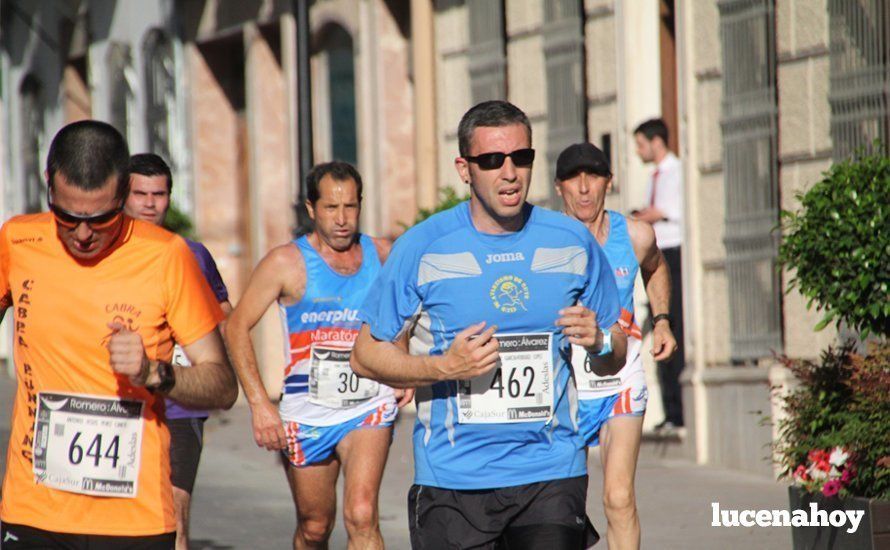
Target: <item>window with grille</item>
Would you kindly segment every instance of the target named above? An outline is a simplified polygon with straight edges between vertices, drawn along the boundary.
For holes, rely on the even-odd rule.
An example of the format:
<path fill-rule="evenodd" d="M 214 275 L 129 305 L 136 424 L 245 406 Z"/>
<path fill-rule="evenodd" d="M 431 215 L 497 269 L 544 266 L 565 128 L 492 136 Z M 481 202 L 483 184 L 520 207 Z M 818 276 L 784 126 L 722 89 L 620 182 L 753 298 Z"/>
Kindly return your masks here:
<path fill-rule="evenodd" d="M 828 0 L 830 24 L 830 83 L 829 101 L 831 108 L 831 117 L 830 121 L 834 160 L 839 161 L 852 155 L 860 147 L 870 148 L 876 139 L 881 141 L 884 153 L 890 153 L 890 111 L 888 107 L 890 92 L 890 4 L 885 0 Z"/>
<path fill-rule="evenodd" d="M 172 127 L 172 109 L 175 103 L 174 59 L 171 41 L 161 29 L 155 29 L 149 32 L 143 44 L 143 54 L 145 93 L 147 142 L 149 151 L 160 156 L 171 165 L 174 160 L 171 156 L 170 132 Z"/>
<path fill-rule="evenodd" d="M 776 262 L 778 235 L 774 230 L 779 220 L 777 139 L 777 111 L 774 22 L 774 0 L 718 0 L 723 61 L 723 98 L 721 119 L 726 213 L 724 238 L 729 298 L 731 358 L 734 363 L 749 363 L 782 351 L 781 298 L 781 278 Z"/>
<path fill-rule="evenodd" d="M 468 52 L 471 89 L 471 97 L 474 105 L 485 100 L 506 99 L 506 72 L 504 18 L 504 7 L 503 0 L 468 0 L 470 43 Z"/>
<path fill-rule="evenodd" d="M 548 134 L 547 165 L 551 181 L 554 175 L 557 156 L 566 146 L 586 140 L 586 91 L 584 71 L 583 4 L 578 0 L 554 0 L 545 3 L 544 50 L 546 73 Z M 550 186 L 552 207 L 558 202 L 554 187 Z"/>
<path fill-rule="evenodd" d="M 34 75 L 28 75 L 23 80 L 19 90 L 20 98 L 20 125 L 21 131 L 20 154 L 22 170 L 21 183 L 21 211 L 31 213 L 41 211 L 44 186 L 40 164 L 40 137 L 43 132 L 43 119 L 42 86 Z"/>
<path fill-rule="evenodd" d="M 110 90 L 109 123 L 113 126 L 127 139 L 129 135 L 129 106 L 132 100 L 133 93 L 127 74 L 130 70 L 130 50 L 128 45 L 121 43 L 110 43 L 107 59 L 108 71 L 110 82 Z"/>

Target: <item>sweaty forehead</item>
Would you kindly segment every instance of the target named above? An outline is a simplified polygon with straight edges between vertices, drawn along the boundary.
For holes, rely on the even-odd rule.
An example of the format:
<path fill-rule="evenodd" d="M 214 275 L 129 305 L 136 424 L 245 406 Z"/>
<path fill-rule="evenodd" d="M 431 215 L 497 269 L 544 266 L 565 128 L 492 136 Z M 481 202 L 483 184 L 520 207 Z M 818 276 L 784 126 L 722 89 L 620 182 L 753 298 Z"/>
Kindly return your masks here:
<path fill-rule="evenodd" d="M 319 201 L 331 202 L 352 201 L 357 200 L 357 187 L 356 183 L 352 178 L 336 179 L 329 175 L 325 175 L 319 183 L 318 189 L 319 191 Z"/>
<path fill-rule="evenodd" d="M 470 145 L 470 155 L 476 155 L 489 152 L 501 152 L 508 153 L 518 149 L 528 148 L 531 146 L 529 133 L 525 126 L 517 123 L 505 126 L 490 127 L 486 126 L 474 128 Z"/>

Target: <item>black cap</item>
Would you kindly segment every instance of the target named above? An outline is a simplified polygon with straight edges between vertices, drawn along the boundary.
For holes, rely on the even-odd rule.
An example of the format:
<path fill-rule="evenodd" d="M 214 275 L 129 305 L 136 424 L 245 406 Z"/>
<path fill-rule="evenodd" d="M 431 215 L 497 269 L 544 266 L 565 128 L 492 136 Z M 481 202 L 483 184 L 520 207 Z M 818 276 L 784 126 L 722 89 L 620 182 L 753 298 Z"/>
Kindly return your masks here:
<path fill-rule="evenodd" d="M 560 153 L 556 165 L 556 179 L 563 180 L 581 171 L 607 177 L 612 177 L 609 160 L 603 151 L 592 144 L 587 142 L 570 145 Z"/>

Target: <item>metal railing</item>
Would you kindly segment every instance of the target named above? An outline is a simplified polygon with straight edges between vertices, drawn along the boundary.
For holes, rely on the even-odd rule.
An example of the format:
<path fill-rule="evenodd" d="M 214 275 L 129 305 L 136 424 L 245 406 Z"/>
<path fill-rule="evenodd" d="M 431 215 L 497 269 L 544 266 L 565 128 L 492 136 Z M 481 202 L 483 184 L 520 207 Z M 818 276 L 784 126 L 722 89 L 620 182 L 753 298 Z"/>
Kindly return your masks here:
<path fill-rule="evenodd" d="M 776 72 L 775 71 L 774 0 L 720 0 L 718 4 L 723 55 L 723 81 L 722 126 L 726 214 L 724 238 L 729 297 L 731 360 L 737 363 L 749 363 L 782 350 L 781 280 L 776 262 L 778 235 L 774 230 L 779 220 L 778 180 Z"/>
<path fill-rule="evenodd" d="M 506 62 L 504 28 L 504 9 L 503 0 L 468 0 L 470 43 L 468 52 L 471 89 L 471 97 L 474 104 L 487 100 L 506 99 Z"/>
<path fill-rule="evenodd" d="M 543 28 L 545 69 L 546 73 L 548 135 L 547 162 L 549 178 L 552 182 L 557 156 L 567 146 L 586 139 L 586 104 L 585 53 L 583 29 L 584 21 L 583 3 L 578 0 L 554 0 L 545 4 L 545 22 Z M 550 186 L 550 206 L 556 207 L 557 199 L 554 188 Z"/>
<path fill-rule="evenodd" d="M 875 139 L 882 140 L 884 153 L 890 153 L 890 64 L 890 6 L 886 0 L 829 0 L 828 5 L 830 24 L 830 82 L 829 101 L 831 108 L 831 133 L 833 144 L 833 158 L 837 161 L 848 157 L 861 147 L 870 148 Z"/>

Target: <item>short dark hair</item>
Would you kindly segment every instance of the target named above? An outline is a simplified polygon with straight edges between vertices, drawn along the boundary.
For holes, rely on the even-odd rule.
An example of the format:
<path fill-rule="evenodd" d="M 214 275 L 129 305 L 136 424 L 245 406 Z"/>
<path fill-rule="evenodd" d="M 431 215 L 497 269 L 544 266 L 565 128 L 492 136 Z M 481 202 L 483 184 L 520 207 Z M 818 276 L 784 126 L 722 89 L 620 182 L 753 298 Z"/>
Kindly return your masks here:
<path fill-rule="evenodd" d="M 65 125 L 53 138 L 47 158 L 47 184 L 51 186 L 55 173 L 62 173 L 70 184 L 78 188 L 89 191 L 100 189 L 110 176 L 118 176 L 117 196 L 122 198 L 127 194 L 129 175 L 128 171 L 129 151 L 125 139 L 115 128 L 106 123 L 94 120 L 84 120 Z"/>
<path fill-rule="evenodd" d="M 651 141 L 656 137 L 660 137 L 666 146 L 668 143 L 668 129 L 663 119 L 659 118 L 644 121 L 634 130 L 633 134 L 643 134 L 647 140 Z"/>
<path fill-rule="evenodd" d="M 362 192 L 363 186 L 361 176 L 355 167 L 349 163 L 335 160 L 330 162 L 322 163 L 315 165 L 309 172 L 306 177 L 307 193 L 307 198 L 310 203 L 314 205 L 320 197 L 320 193 L 319 186 L 321 181 L 326 175 L 337 181 L 345 181 L 351 179 L 355 182 L 359 201 L 362 199 Z"/>
<path fill-rule="evenodd" d="M 468 110 L 462 117 L 458 128 L 459 150 L 461 156 L 466 158 L 470 153 L 470 145 L 474 130 L 479 127 L 501 127 L 516 124 L 522 124 L 527 130 L 530 143 L 532 134 L 531 126 L 527 115 L 520 109 L 511 103 L 501 100 L 493 100 L 480 103 Z"/>
<path fill-rule="evenodd" d="M 130 157 L 128 166 L 130 174 L 137 174 L 145 176 L 157 176 L 162 175 L 166 177 L 168 193 L 172 192 L 172 174 L 169 165 L 159 155 L 152 153 L 143 153 L 134 155 Z"/>

